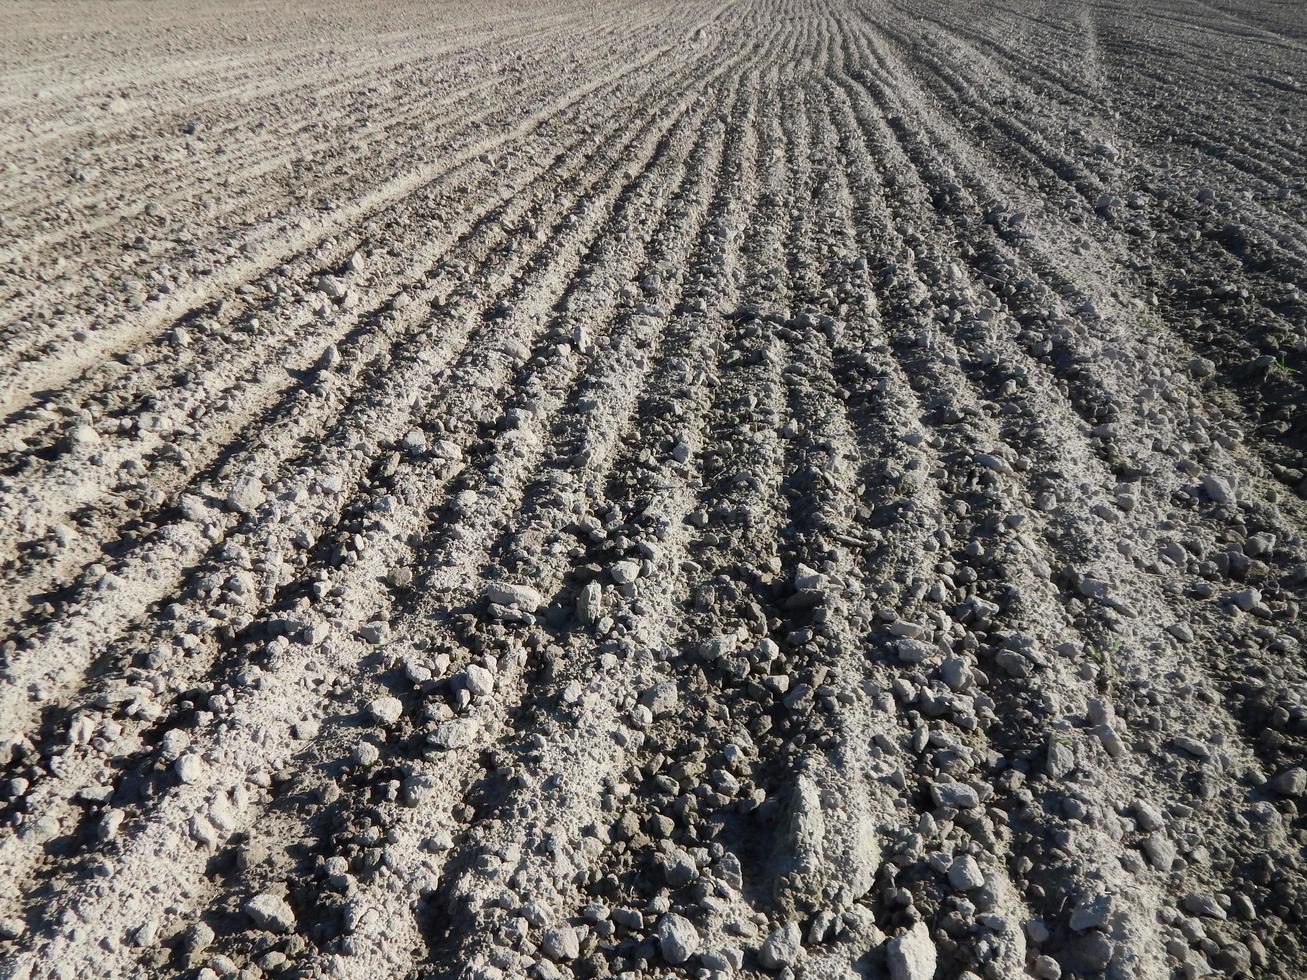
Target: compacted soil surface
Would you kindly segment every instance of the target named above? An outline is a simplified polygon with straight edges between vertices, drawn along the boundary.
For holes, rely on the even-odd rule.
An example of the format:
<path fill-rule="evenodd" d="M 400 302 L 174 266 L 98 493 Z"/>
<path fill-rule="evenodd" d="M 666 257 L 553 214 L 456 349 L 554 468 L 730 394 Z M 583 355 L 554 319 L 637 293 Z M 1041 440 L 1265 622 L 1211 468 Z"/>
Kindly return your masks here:
<path fill-rule="evenodd" d="M 1307 460 L 1307 16 L 1298 0 L 698 0 L 479 2 L 12 0 L 0 36 L 0 969 L 2 977 L 692 978 L 1300 978 L 1307 975 Z"/>

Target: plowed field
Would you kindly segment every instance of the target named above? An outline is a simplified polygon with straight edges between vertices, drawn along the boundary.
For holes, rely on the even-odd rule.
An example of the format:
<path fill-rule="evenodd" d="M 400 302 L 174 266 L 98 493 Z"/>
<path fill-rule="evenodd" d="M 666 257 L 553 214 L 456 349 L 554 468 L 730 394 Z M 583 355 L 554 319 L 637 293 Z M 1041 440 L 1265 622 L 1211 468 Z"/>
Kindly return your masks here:
<path fill-rule="evenodd" d="M 0 931 L 0 974 L 15 977 L 516 977 L 1123 978 L 1307 977 L 1307 501 L 1307 17 L 1297 1 L 827 0 L 254 3 L 13 0 L 0 33 Z"/>

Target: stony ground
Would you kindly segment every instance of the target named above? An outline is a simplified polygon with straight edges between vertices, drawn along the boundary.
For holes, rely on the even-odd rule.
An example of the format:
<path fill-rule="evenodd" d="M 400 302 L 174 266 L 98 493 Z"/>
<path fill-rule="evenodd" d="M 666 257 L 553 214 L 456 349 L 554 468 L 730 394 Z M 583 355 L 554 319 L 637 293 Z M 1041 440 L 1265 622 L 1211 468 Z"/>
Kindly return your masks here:
<path fill-rule="evenodd" d="M 1297 1 L 823 0 L 250 3 L 14 0 L 0 40 L 0 968 L 7 977 L 496 977 L 1299 978 L 1307 974 L 1307 672 L 1300 607 L 1307 590 L 1307 25 Z"/>

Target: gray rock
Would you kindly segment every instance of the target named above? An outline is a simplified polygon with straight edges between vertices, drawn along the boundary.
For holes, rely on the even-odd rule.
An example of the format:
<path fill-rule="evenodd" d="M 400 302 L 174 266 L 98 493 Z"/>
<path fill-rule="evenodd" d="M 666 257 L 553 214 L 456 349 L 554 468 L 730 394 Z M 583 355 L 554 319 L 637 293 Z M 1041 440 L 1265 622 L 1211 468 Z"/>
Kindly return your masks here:
<path fill-rule="evenodd" d="M 954 859 L 949 868 L 948 879 L 953 888 L 962 891 L 974 890 L 984 886 L 985 880 L 983 873 L 979 865 L 971 855 L 964 855 Z"/>
<path fill-rule="evenodd" d="M 1202 488 L 1209 498 L 1220 505 L 1233 506 L 1237 503 L 1236 493 L 1233 484 L 1229 479 L 1216 474 L 1205 474 L 1201 480 Z"/>
<path fill-rule="evenodd" d="M 962 783 L 952 782 L 940 782 L 931 785 L 931 795 L 936 807 L 949 807 L 957 809 L 973 809 L 980 805 L 978 793 L 972 787 Z"/>
<path fill-rule="evenodd" d="M 403 714 L 403 706 L 399 699 L 392 696 L 382 696 L 371 701 L 368 705 L 368 713 L 379 724 L 388 726 L 396 723 Z"/>
<path fill-rule="evenodd" d="M 582 589 L 577 601 L 577 616 L 579 621 L 585 625 L 593 624 L 599 619 L 602 602 L 602 587 L 598 581 L 591 581 Z"/>
<path fill-rule="evenodd" d="M 660 859 L 665 880 L 669 886 L 675 888 L 684 886 L 698 877 L 698 867 L 693 858 L 683 850 L 674 849 Z"/>
<path fill-rule="evenodd" d="M 542 938 L 540 948 L 544 955 L 557 962 L 574 959 L 580 955 L 580 942 L 575 930 L 566 924 L 546 930 Z"/>
<path fill-rule="evenodd" d="M 1302 796 L 1307 790 L 1307 769 L 1299 767 L 1293 767 L 1282 772 L 1275 777 L 1272 786 L 1276 793 L 1286 796 Z"/>
<path fill-rule="evenodd" d="M 1181 903 L 1183 907 L 1189 914 L 1220 920 L 1227 920 L 1227 913 L 1212 895 L 1204 893 L 1192 892 L 1185 896 Z"/>
<path fill-rule="evenodd" d="M 192 784 L 199 782 L 203 775 L 204 767 L 200 757 L 194 754 L 186 754 L 177 759 L 173 767 L 176 774 L 183 783 Z"/>
<path fill-rule="evenodd" d="M 634 583 L 640 575 L 641 567 L 638 562 L 628 560 L 615 563 L 609 570 L 610 575 L 615 583 L 619 585 L 628 585 Z"/>
<path fill-rule="evenodd" d="M 759 950 L 759 960 L 763 967 L 770 970 L 779 970 L 794 963 L 800 952 L 802 939 L 800 927 L 796 922 L 790 922 L 771 931 Z"/>
<path fill-rule="evenodd" d="M 640 703 L 648 707 L 651 713 L 656 717 L 669 713 L 676 707 L 678 700 L 678 691 L 676 685 L 672 682 L 659 682 L 642 692 L 639 699 Z"/>
<path fill-rule="evenodd" d="M 1141 800 L 1134 802 L 1134 809 L 1136 820 L 1142 830 L 1151 832 L 1160 830 L 1165 826 L 1165 822 L 1159 810 L 1147 802 Z"/>
<path fill-rule="evenodd" d="M 1171 870 L 1178 855 L 1176 845 L 1164 835 L 1159 833 L 1152 833 L 1142 841 L 1142 847 L 1149 862 L 1154 868 L 1160 871 L 1167 872 Z"/>
<path fill-rule="evenodd" d="M 245 903 L 244 910 L 257 927 L 276 933 L 289 932 L 295 925 L 294 912 L 284 899 L 271 893 L 260 893 Z"/>
<path fill-rule="evenodd" d="M 1072 929 L 1079 932 L 1095 929 L 1102 929 L 1106 927 L 1111 917 L 1113 909 L 1113 901 L 1110 895 L 1103 894 L 1089 895 L 1079 903 L 1072 912 L 1070 923 Z"/>
<path fill-rule="evenodd" d="M 890 940 L 886 947 L 886 963 L 891 980 L 934 980 L 937 964 L 937 954 L 927 926 L 924 922 L 918 922 L 909 929 Z"/>
<path fill-rule="evenodd" d="M 438 723 L 428 737 L 428 742 L 436 748 L 445 749 L 456 749 L 466 747 L 474 742 L 480 730 L 480 724 L 474 718 L 457 718 Z"/>
<path fill-rule="evenodd" d="M 526 613 L 533 613 L 539 609 L 544 600 L 538 591 L 529 586 L 507 583 L 490 584 L 486 591 L 486 597 L 489 602 L 502 606 L 519 610 Z"/>
<path fill-rule="evenodd" d="M 488 669 L 478 664 L 470 664 L 466 669 L 465 675 L 467 689 L 474 695 L 483 697 L 492 693 L 494 689 L 494 676 Z"/>
<path fill-rule="evenodd" d="M 661 955 L 668 964 L 679 965 L 684 963 L 697 952 L 700 942 L 700 937 L 696 928 L 690 921 L 675 913 L 666 913 L 659 920 L 656 927 L 656 935 Z"/>
<path fill-rule="evenodd" d="M 26 925 L 24 921 L 16 917 L 5 917 L 0 919 L 0 940 L 11 940 L 20 938 L 26 932 Z"/>

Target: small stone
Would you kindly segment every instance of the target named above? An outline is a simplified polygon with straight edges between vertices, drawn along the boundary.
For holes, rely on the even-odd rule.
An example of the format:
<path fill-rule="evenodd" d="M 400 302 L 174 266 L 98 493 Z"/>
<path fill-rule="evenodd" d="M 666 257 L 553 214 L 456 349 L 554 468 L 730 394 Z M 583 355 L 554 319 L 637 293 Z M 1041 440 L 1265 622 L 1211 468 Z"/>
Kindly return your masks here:
<path fill-rule="evenodd" d="M 641 567 L 639 563 L 634 561 L 620 561 L 613 565 L 609 571 L 613 581 L 619 585 L 628 585 L 634 583 L 640 575 Z"/>
<path fill-rule="evenodd" d="M 1134 808 L 1136 821 L 1142 830 L 1150 832 L 1160 830 L 1166 825 L 1159 810 L 1145 801 L 1135 801 Z"/>
<path fill-rule="evenodd" d="M 0 940 L 12 940 L 20 938 L 26 932 L 26 925 L 21 919 L 14 917 L 4 917 L 0 919 Z"/>
<path fill-rule="evenodd" d="M 656 934 L 661 955 L 668 964 L 675 965 L 683 964 L 698 950 L 700 938 L 696 928 L 690 921 L 675 913 L 666 913 L 659 920 L 656 927 Z"/>
<path fill-rule="evenodd" d="M 571 926 L 563 925 L 546 930 L 542 938 L 540 949 L 549 959 L 559 962 L 574 959 L 580 955 L 580 943 L 576 932 Z"/>
<path fill-rule="evenodd" d="M 1073 930 L 1081 932 L 1093 929 L 1102 929 L 1106 927 L 1111 917 L 1113 905 L 1111 896 L 1104 894 L 1098 894 L 1086 897 L 1073 910 L 1070 921 L 1070 925 Z"/>
<path fill-rule="evenodd" d="M 602 603 L 602 585 L 596 581 L 591 581 L 582 589 L 577 601 L 577 618 L 584 625 L 594 624 L 599 619 Z"/>
<path fill-rule="evenodd" d="M 1228 479 L 1215 474 L 1207 474 L 1202 477 L 1202 486 L 1204 491 L 1211 500 L 1221 505 L 1232 506 L 1237 502 L 1236 494 L 1232 484 Z"/>
<path fill-rule="evenodd" d="M 661 682 L 652 686 L 641 693 L 639 700 L 641 704 L 648 708 L 655 718 L 673 711 L 678 702 L 678 693 L 676 685 L 671 682 Z"/>
<path fill-rule="evenodd" d="M 448 750 L 463 748 L 473 743 L 479 733 L 480 725 L 474 718 L 456 718 L 437 724 L 428 737 L 428 742 L 436 748 Z"/>
<path fill-rule="evenodd" d="M 494 688 L 494 677 L 489 670 L 478 664 L 470 664 L 466 670 L 466 687 L 473 695 L 483 697 L 492 693 Z"/>
<path fill-rule="evenodd" d="M 1167 872 L 1171 870 L 1178 855 L 1176 846 L 1169 838 L 1159 833 L 1154 833 L 1143 840 L 1142 847 L 1149 862 L 1154 868 L 1160 871 Z"/>
<path fill-rule="evenodd" d="M 181 946 L 187 953 L 196 954 L 208 948 L 216 938 L 214 930 L 203 921 L 194 923 L 185 930 L 182 937 Z"/>
<path fill-rule="evenodd" d="M 799 955 L 802 937 L 800 927 L 797 923 L 791 922 L 772 930 L 759 950 L 759 960 L 764 968 L 771 970 L 778 970 L 793 964 Z"/>
<path fill-rule="evenodd" d="M 937 963 L 937 952 L 926 924 L 919 921 L 909 929 L 890 940 L 886 948 L 886 962 L 891 980 L 934 980 Z"/>
<path fill-rule="evenodd" d="M 186 784 L 194 784 L 202 778 L 204 767 L 202 762 L 198 755 L 188 754 L 178 758 L 174 764 L 174 771 L 182 782 Z"/>
<path fill-rule="evenodd" d="M 1300 767 L 1293 767 L 1277 775 L 1272 783 L 1272 787 L 1276 793 L 1286 796 L 1302 796 L 1307 790 L 1307 770 Z"/>
<path fill-rule="evenodd" d="M 293 911 L 285 899 L 270 893 L 261 893 L 248 901 L 243 909 L 257 927 L 276 933 L 288 932 L 296 925 Z"/>
<path fill-rule="evenodd" d="M 251 476 L 240 479 L 232 486 L 225 501 L 230 509 L 242 514 L 249 514 L 256 510 L 265 502 L 266 496 L 262 483 L 256 478 Z"/>
<path fill-rule="evenodd" d="M 948 876 L 949 881 L 953 888 L 962 891 L 969 891 L 984 887 L 985 879 L 982 871 L 975 859 L 969 855 L 964 855 L 955 859 L 949 867 Z"/>
<path fill-rule="evenodd" d="M 932 783 L 931 790 L 932 799 L 937 807 L 949 807 L 957 809 L 972 809 L 978 807 L 980 803 L 978 793 L 972 787 L 962 783 L 949 782 Z"/>
<path fill-rule="evenodd" d="M 684 851 L 675 849 L 661 858 L 664 877 L 668 885 L 674 888 L 682 887 L 698 877 L 698 866 L 692 857 Z"/>
<path fill-rule="evenodd" d="M 489 586 L 486 592 L 486 596 L 489 602 L 502 606 L 519 610 L 526 613 L 533 613 L 539 609 L 544 600 L 538 591 L 528 586 L 508 583 L 497 583 Z"/>
<path fill-rule="evenodd" d="M 1193 915 L 1220 920 L 1227 920 L 1227 913 L 1212 895 L 1204 893 L 1193 892 L 1186 895 L 1182 901 L 1182 905 L 1186 911 Z"/>
<path fill-rule="evenodd" d="M 375 721 L 382 725 L 387 726 L 393 725 L 402 717 L 403 707 L 401 700 L 392 696 L 382 696 L 371 701 L 368 706 L 368 712 Z"/>

